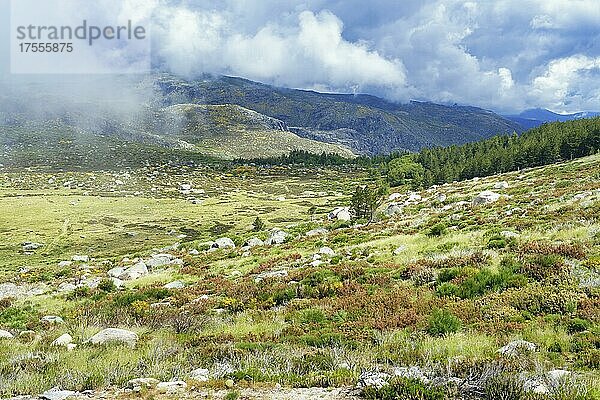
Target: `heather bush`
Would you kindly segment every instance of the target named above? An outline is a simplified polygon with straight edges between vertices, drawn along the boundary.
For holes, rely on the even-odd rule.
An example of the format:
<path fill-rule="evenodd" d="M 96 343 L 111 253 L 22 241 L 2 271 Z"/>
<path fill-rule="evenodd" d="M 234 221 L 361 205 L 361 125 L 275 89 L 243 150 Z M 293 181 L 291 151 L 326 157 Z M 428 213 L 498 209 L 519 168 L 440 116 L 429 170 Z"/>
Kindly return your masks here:
<path fill-rule="evenodd" d="M 461 329 L 462 324 L 460 320 L 454 315 L 448 311 L 443 309 L 435 309 L 429 318 L 427 332 L 434 336 L 441 336 L 450 333 L 454 333 Z"/>

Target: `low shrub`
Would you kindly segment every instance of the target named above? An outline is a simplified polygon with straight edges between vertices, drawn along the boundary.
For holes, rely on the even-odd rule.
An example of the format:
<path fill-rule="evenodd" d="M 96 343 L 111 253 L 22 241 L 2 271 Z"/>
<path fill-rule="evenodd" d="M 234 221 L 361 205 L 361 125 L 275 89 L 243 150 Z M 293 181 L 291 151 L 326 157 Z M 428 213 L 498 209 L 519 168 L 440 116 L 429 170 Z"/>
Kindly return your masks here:
<path fill-rule="evenodd" d="M 448 311 L 443 309 L 435 309 L 431 315 L 428 322 L 428 333 L 434 336 L 442 336 L 450 333 L 454 333 L 460 330 L 462 326 L 460 319 Z"/>
<path fill-rule="evenodd" d="M 398 399 L 413 400 L 443 400 L 447 397 L 441 388 L 427 386 L 419 380 L 415 379 L 398 378 L 394 378 L 386 385 L 380 388 L 370 387 L 365 388 L 362 392 L 362 397 L 369 400 L 394 400 Z"/>
<path fill-rule="evenodd" d="M 526 393 L 520 380 L 514 374 L 502 374 L 487 380 L 485 387 L 485 400 L 525 400 Z"/>
<path fill-rule="evenodd" d="M 426 233 L 426 236 L 431 237 L 438 237 L 442 236 L 447 233 L 447 228 L 446 224 L 442 223 L 438 223 L 429 228 Z"/>
<path fill-rule="evenodd" d="M 572 318 L 567 324 L 567 332 L 571 333 L 575 333 L 582 332 L 586 330 L 590 327 L 590 323 L 587 321 L 583 319 L 579 318 Z"/>

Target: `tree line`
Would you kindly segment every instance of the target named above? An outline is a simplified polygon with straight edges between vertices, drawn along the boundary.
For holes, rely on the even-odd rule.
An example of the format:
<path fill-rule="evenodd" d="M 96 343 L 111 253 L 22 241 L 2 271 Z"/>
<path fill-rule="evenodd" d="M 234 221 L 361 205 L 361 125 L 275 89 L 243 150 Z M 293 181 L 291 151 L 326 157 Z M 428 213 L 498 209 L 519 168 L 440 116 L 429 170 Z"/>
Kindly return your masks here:
<path fill-rule="evenodd" d="M 330 166 L 353 165 L 377 170 L 388 182 L 391 186 L 407 185 L 417 188 L 495 174 L 544 165 L 590 155 L 600 150 L 600 117 L 572 121 L 548 123 L 532 129 L 520 135 L 499 135 L 482 141 L 445 147 L 437 147 L 424 149 L 417 153 L 397 152 L 388 155 L 364 156 L 350 159 L 334 154 L 316 154 L 297 150 L 283 156 L 264 159 L 246 160 L 238 161 L 260 165 L 295 165 Z"/>

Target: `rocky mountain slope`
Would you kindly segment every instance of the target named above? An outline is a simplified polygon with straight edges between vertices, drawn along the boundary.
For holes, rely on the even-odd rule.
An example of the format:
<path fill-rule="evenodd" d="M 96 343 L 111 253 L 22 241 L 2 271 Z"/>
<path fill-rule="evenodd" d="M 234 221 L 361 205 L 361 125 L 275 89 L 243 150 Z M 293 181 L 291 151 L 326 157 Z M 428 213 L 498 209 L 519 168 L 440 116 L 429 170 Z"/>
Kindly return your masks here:
<path fill-rule="evenodd" d="M 426 147 L 467 143 L 496 135 L 523 131 L 521 126 L 489 111 L 474 107 L 460 106 L 446 106 L 423 102 L 411 102 L 407 104 L 397 104 L 369 95 L 327 94 L 310 91 L 279 88 L 235 77 L 207 77 L 195 80 L 186 80 L 167 75 L 158 75 L 155 82 L 164 96 L 161 103 L 166 105 L 184 103 L 213 104 L 236 104 L 282 121 L 294 132 L 301 136 L 325 142 L 346 145 L 359 154 L 376 154 L 402 150 L 414 151 Z"/>
<path fill-rule="evenodd" d="M 179 151 L 220 159 L 255 158 L 282 155 L 296 149 L 317 153 L 333 153 L 348 157 L 358 154 L 377 154 L 403 150 L 414 151 L 425 147 L 449 145 L 475 141 L 495 135 L 523 131 L 519 125 L 489 111 L 474 107 L 437 105 L 432 103 L 412 102 L 408 104 L 396 104 L 368 95 L 327 94 L 308 91 L 278 88 L 234 77 L 201 77 L 192 81 L 165 74 L 154 74 L 140 78 L 124 77 L 118 83 L 106 82 L 109 94 L 96 99 L 94 92 L 59 96 L 51 86 L 32 87 L 28 93 L 0 93 L 0 143 L 5 164 L 30 160 L 27 165 L 58 160 L 63 156 L 82 163 L 97 156 L 114 166 L 132 164 L 126 157 L 120 157 L 111 150 L 116 147 L 124 149 L 123 153 L 157 153 L 164 157 L 178 157 Z M 102 87 L 103 83 L 99 77 L 94 86 Z M 121 91 L 125 93 L 122 100 L 117 94 Z M 77 90 L 85 92 L 85 84 Z M 71 139 L 62 140 L 65 135 Z"/>

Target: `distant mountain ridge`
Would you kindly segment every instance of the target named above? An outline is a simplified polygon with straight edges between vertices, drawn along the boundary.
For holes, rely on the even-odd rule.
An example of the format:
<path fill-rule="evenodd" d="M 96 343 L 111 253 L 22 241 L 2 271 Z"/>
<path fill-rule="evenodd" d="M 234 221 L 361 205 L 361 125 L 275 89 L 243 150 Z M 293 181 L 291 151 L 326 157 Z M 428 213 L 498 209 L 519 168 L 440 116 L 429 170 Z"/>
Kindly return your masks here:
<path fill-rule="evenodd" d="M 520 125 L 488 110 L 469 106 L 447 106 L 426 102 L 394 103 L 371 95 L 331 94 L 304 90 L 280 88 L 240 78 L 223 76 L 214 78 L 206 77 L 194 80 L 188 80 L 164 74 L 157 77 L 155 84 L 163 94 L 162 105 L 167 106 L 183 103 L 190 103 L 214 105 L 231 104 L 238 105 L 281 121 L 299 136 L 323 142 L 347 146 L 359 154 L 379 154 L 402 150 L 415 151 L 428 147 L 452 145 L 481 140 L 496 135 L 524 131 Z"/>
<path fill-rule="evenodd" d="M 521 125 L 526 129 L 533 128 L 549 122 L 564 122 L 566 121 L 600 116 L 600 112 L 586 111 L 569 114 L 559 114 L 546 109 L 538 108 L 526 110 L 516 115 L 508 115 L 505 117 Z"/>
<path fill-rule="evenodd" d="M 135 151 L 147 158 L 154 151 L 159 155 L 195 154 L 213 159 L 260 158 L 279 156 L 297 149 L 317 154 L 333 153 L 346 157 L 383 154 L 399 151 L 416 151 L 430 147 L 455 145 L 478 141 L 500 134 L 520 133 L 524 130 L 520 125 L 488 110 L 469 106 L 450 106 L 424 102 L 396 103 L 370 95 L 334 94 L 276 87 L 240 78 L 223 76 L 203 76 L 193 79 L 186 79 L 165 73 L 156 73 L 140 77 L 123 77 L 117 87 L 135 98 L 134 106 L 122 107 L 118 95 L 111 101 L 88 98 L 83 102 L 76 97 L 69 99 L 55 95 L 52 86 L 35 88 L 32 105 L 29 97 L 0 93 L 0 158 L 52 164 L 56 159 L 67 166 L 71 159 L 86 165 L 95 157 L 111 159 L 108 155 L 122 156 Z M 106 85 L 112 89 L 117 85 L 111 79 Z"/>

